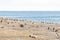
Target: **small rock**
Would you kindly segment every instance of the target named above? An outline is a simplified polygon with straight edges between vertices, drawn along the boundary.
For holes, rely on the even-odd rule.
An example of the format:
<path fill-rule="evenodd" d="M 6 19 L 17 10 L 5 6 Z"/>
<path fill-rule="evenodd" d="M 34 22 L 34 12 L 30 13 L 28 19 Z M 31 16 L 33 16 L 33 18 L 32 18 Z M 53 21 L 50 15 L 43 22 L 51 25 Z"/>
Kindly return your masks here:
<path fill-rule="evenodd" d="M 37 38 L 37 36 L 33 35 L 29 35 L 29 37 L 33 38 Z"/>
<path fill-rule="evenodd" d="M 0 27 L 3 28 L 5 27 Z"/>
<path fill-rule="evenodd" d="M 24 25 L 22 24 L 20 24 L 20 27 L 24 27 Z"/>

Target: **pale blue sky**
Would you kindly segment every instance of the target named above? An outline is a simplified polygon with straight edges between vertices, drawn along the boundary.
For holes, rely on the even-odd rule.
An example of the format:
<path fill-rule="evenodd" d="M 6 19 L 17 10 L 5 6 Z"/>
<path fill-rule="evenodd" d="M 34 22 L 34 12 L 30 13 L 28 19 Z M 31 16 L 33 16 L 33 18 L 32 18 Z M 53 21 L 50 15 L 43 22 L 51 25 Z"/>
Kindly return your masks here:
<path fill-rule="evenodd" d="M 20 10 L 25 11 L 29 11 L 33 10 L 34 11 L 58 11 L 59 10 L 60 12 L 60 0 L 0 0 L 0 10 L 4 11 L 8 10 L 6 11 L 22 11 Z"/>

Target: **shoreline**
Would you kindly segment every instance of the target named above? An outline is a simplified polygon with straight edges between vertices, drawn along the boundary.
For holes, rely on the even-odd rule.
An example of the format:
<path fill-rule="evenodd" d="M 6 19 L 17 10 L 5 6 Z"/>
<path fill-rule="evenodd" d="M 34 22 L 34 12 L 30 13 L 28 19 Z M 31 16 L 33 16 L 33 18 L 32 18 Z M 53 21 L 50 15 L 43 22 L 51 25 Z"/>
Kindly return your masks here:
<path fill-rule="evenodd" d="M 60 23 L 56 22 L 50 22 L 38 21 L 35 20 L 35 21 L 25 19 L 19 18 L 14 17 L 16 18 L 13 17 L 9 17 L 3 16 L 5 17 L 1 16 L 0 18 L 5 18 L 15 20 L 19 20 L 23 21 L 21 20 L 27 21 L 36 22 L 40 23 L 44 23 L 55 24 L 60 24 Z"/>

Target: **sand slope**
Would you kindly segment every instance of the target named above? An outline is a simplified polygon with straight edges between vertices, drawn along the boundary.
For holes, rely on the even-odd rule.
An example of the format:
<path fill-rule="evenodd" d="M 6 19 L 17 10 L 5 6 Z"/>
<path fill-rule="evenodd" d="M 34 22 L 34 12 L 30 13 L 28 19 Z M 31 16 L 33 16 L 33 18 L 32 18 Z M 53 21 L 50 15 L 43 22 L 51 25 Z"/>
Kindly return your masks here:
<path fill-rule="evenodd" d="M 9 18 L 11 19 L 7 18 L 2 18 L 1 16 L 0 21 L 0 40 L 60 40 L 60 24 L 52 23 L 47 23 L 39 22 L 41 23 L 29 21 L 23 20 L 13 19 Z"/>

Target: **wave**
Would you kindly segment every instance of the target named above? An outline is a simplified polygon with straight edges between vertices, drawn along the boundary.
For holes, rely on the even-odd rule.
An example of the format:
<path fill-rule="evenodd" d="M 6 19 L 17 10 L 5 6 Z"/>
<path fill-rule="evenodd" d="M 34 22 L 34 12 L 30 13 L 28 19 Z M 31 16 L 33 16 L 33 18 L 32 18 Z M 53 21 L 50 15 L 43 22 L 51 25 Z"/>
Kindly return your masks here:
<path fill-rule="evenodd" d="M 60 23 L 60 16 L 40 16 L 28 17 L 24 16 L 26 17 L 22 16 L 0 16 L 1 17 L 5 17 L 18 19 L 23 20 L 27 20 L 39 22 L 51 22 L 56 23 Z"/>

